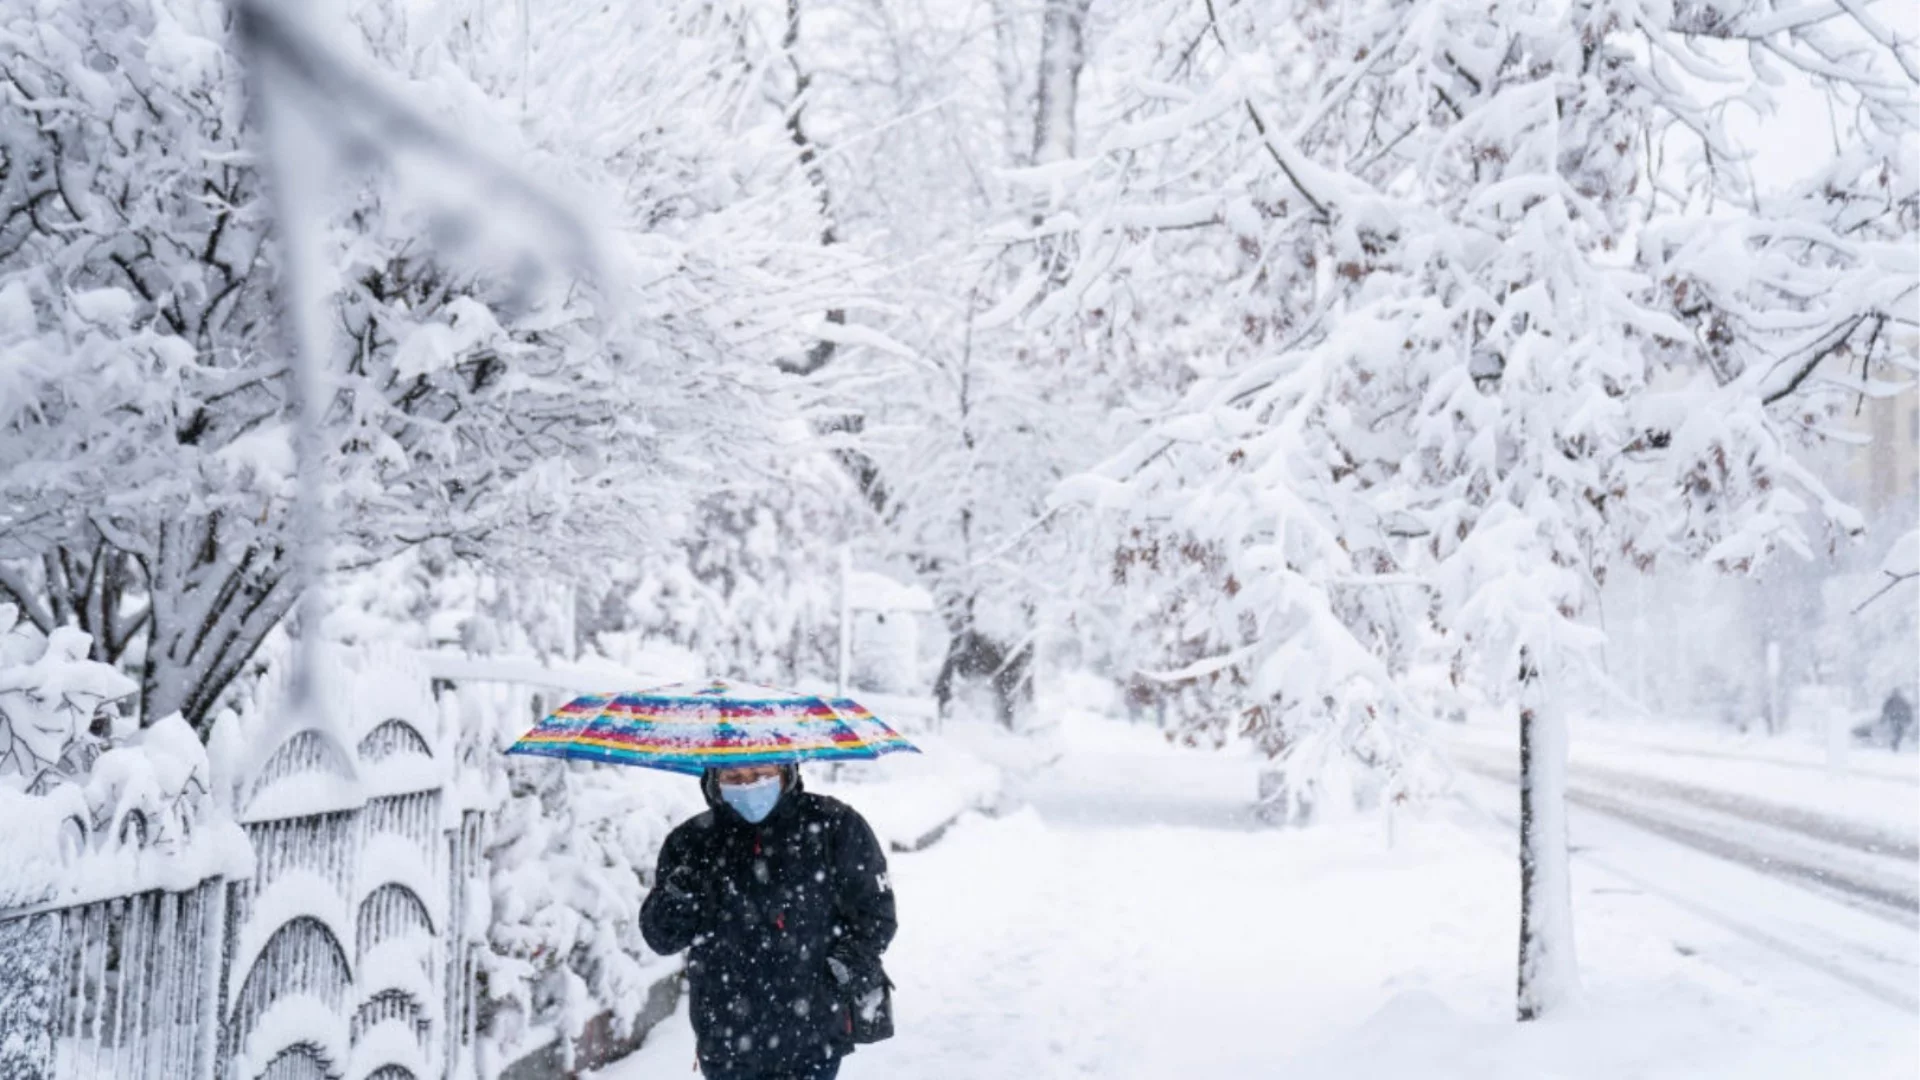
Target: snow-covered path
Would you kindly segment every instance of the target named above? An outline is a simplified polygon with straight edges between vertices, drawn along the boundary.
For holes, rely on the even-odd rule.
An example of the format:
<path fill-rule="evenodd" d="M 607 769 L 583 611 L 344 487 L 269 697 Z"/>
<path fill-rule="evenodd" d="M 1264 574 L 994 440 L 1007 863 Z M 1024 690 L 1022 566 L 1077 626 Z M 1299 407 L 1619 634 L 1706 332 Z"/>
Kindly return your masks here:
<path fill-rule="evenodd" d="M 1252 829 L 1246 809 L 1257 764 L 1242 756 L 1171 749 L 1151 730 L 1080 717 L 1065 730 L 1066 756 L 1025 785 L 1023 809 L 999 819 L 969 819 L 929 851 L 894 859 L 902 929 L 890 956 L 900 1036 L 849 1058 L 843 1080 L 1013 1080 L 1100 1076 L 1117 1080 L 1440 1077 L 1791 1077 L 1826 1068 L 1854 1077 L 1914 1074 L 1913 1018 L 1869 999 L 1836 999 L 1832 982 L 1817 972 L 1783 968 L 1777 981 L 1715 964 L 1716 930 L 1663 900 L 1593 870 L 1576 870 L 1576 907 L 1589 995 L 1580 1013 L 1551 1024 L 1510 1024 L 1516 893 L 1510 841 L 1452 804 L 1400 824 L 1392 844 L 1379 820 L 1295 830 Z M 605 1080 L 651 1080 L 690 1075 L 692 1040 L 680 1015 L 634 1058 L 604 1072 Z"/>
<path fill-rule="evenodd" d="M 1368 944 L 1372 957 L 1344 957 L 1349 935 L 1325 933 L 1325 924 L 1369 922 L 1347 888 L 1325 889 L 1302 872 L 1301 851 L 1252 828 L 1247 810 L 1255 765 L 1246 758 L 1170 751 L 1155 732 L 1103 724 L 1099 739 L 1072 739 L 1067 757 L 1026 788 L 1028 808 L 1003 821 L 977 823 L 902 871 L 903 930 L 896 949 L 901 1023 L 919 1037 L 861 1052 L 845 1076 L 919 1078 L 1257 1076 L 1272 1066 L 1272 1046 L 1298 1045 L 1331 1019 L 1366 1011 L 1379 990 L 1371 975 L 1411 928 L 1382 925 Z"/>

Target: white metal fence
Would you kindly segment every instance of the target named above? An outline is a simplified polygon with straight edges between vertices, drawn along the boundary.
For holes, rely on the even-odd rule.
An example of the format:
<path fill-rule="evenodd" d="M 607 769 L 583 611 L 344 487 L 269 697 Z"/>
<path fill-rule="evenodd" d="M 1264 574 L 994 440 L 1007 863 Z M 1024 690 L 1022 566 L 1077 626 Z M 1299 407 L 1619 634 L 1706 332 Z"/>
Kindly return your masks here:
<path fill-rule="evenodd" d="M 0 980 L 13 989 L 6 1007 L 24 1009 L 4 1073 L 10 1077 L 56 1076 L 78 1080 L 141 1080 L 209 1076 L 214 1057 L 216 971 L 208 964 L 191 962 L 201 943 L 219 935 L 223 921 L 221 882 L 210 881 L 181 892 L 155 890 L 64 908 L 13 915 L 0 923 L 0 954 L 8 959 Z"/>
<path fill-rule="evenodd" d="M 294 731 L 236 786 L 235 813 L 254 855 L 251 876 L 214 877 L 63 906 L 0 910 L 0 1075 L 17 1080 L 422 1080 L 474 1075 L 475 967 L 483 943 L 465 915 L 476 890 L 484 892 L 484 815 L 455 797 L 457 730 L 442 721 L 425 672 L 397 653 L 378 660 L 344 658 L 337 674 L 354 681 L 345 715 L 371 718 L 363 729 Z M 164 862 L 170 853 L 136 844 L 124 857 Z"/>

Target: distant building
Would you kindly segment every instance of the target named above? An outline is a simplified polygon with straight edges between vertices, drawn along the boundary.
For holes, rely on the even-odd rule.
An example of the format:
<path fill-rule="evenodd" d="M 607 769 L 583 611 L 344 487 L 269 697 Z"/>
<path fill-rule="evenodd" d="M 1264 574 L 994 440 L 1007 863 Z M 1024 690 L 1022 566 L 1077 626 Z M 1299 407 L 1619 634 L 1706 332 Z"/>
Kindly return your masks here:
<path fill-rule="evenodd" d="M 1841 434 L 1805 451 L 1804 461 L 1836 496 L 1861 512 L 1868 529 L 1859 542 L 1834 542 L 1812 515 L 1805 522 L 1814 551 L 1809 559 L 1782 551 L 1751 576 L 1732 576 L 1669 559 L 1651 577 L 1624 571 L 1608 579 L 1603 606 L 1608 668 L 1618 683 L 1660 719 L 1714 722 L 1745 730 L 1815 728 L 1836 709 L 1859 716 L 1876 709 L 1894 686 L 1920 696 L 1920 588 L 1908 585 L 1860 611 L 1856 610 L 1884 582 L 1877 569 L 1895 540 L 1920 523 L 1920 392 L 1911 387 L 1894 396 L 1849 401 L 1832 425 Z"/>
<path fill-rule="evenodd" d="M 1843 412 L 1842 429 L 1866 438 L 1864 445 L 1834 440 L 1812 454 L 1812 464 L 1837 493 L 1861 511 L 1868 519 L 1870 534 L 1880 531 L 1875 526 L 1906 528 L 1920 520 L 1920 390 L 1910 387 L 1895 396 L 1858 399 Z"/>
<path fill-rule="evenodd" d="M 1866 410 L 1872 443 L 1858 458 L 1867 475 L 1865 499 L 1870 516 L 1906 514 L 1906 522 L 1911 522 L 1920 503 L 1920 391 L 1910 388 L 1902 394 L 1868 404 Z"/>

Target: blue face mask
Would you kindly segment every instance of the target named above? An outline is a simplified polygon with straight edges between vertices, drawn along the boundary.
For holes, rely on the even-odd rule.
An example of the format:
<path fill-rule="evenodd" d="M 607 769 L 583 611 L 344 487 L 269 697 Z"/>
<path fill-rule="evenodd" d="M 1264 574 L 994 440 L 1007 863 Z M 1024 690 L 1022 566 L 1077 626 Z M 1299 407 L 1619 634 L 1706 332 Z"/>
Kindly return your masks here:
<path fill-rule="evenodd" d="M 751 823 L 759 823 L 769 815 L 777 804 L 783 793 L 783 782 L 781 777 L 771 777 L 741 785 L 719 784 L 721 798 L 746 820 Z"/>

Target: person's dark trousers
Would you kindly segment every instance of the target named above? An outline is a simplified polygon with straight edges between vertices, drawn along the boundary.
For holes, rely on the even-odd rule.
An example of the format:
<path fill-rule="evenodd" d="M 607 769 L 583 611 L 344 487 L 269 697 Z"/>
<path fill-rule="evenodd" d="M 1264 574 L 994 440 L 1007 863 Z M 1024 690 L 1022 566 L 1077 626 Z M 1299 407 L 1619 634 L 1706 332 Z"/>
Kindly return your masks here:
<path fill-rule="evenodd" d="M 835 1080 L 839 1072 L 842 1059 L 837 1057 L 813 1066 L 791 1067 L 773 1071 L 763 1071 L 751 1068 L 727 1067 L 702 1063 L 701 1074 L 704 1080 Z"/>

